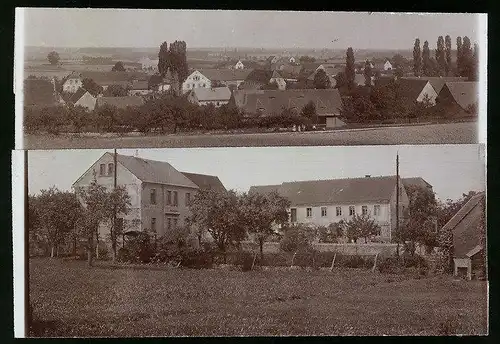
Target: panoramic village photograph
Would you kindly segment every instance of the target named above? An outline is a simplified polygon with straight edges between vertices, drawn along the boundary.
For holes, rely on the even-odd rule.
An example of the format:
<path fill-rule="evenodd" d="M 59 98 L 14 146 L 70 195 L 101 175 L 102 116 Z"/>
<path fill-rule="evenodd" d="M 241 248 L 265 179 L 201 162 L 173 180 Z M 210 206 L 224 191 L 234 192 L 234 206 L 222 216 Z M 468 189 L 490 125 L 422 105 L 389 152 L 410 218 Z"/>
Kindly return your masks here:
<path fill-rule="evenodd" d="M 28 218 L 26 237 L 28 266 L 26 312 L 29 337 L 239 336 L 368 335 L 488 335 L 488 301 L 485 198 L 485 145 L 470 145 L 430 145 L 398 146 L 190 148 L 28 151 Z"/>
<path fill-rule="evenodd" d="M 480 65 L 485 66 L 486 32 L 478 23 L 486 16 L 479 14 L 408 14 L 328 12 L 123 10 L 115 9 L 59 9 L 28 8 L 16 10 L 16 49 L 16 88 L 18 124 L 17 148 L 33 149 L 143 147 L 280 146 L 295 146 L 478 143 L 477 122 L 486 116 L 486 75 L 480 80 Z"/>

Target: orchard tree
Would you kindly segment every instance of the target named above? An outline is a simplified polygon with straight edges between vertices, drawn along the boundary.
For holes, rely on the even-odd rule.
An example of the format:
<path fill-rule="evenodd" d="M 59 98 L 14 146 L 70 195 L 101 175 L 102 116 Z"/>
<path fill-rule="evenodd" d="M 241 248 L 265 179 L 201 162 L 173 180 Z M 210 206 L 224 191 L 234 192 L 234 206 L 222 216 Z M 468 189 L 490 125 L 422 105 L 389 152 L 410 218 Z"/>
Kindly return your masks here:
<path fill-rule="evenodd" d="M 354 241 L 355 244 L 359 238 L 364 238 L 366 243 L 368 238 L 376 235 L 380 235 L 380 226 L 376 223 L 374 219 L 367 214 L 363 215 L 355 214 L 350 220 L 342 223 L 343 229 L 348 239 Z"/>
<path fill-rule="evenodd" d="M 120 97 L 127 96 L 128 92 L 128 90 L 124 87 L 118 84 L 112 84 L 107 87 L 103 95 L 107 97 Z"/>
<path fill-rule="evenodd" d="M 92 79 L 90 78 L 84 78 L 82 81 L 83 88 L 86 90 L 95 97 L 98 95 L 103 93 L 103 88 Z"/>
<path fill-rule="evenodd" d="M 190 208 L 192 213 L 189 219 L 190 223 L 204 228 L 212 237 L 219 251 L 223 253 L 224 263 L 226 263 L 227 247 L 237 244 L 245 238 L 245 230 L 241 220 L 241 216 L 239 206 L 238 195 L 233 191 L 220 191 L 211 189 L 209 190 L 199 190 L 192 202 Z"/>
<path fill-rule="evenodd" d="M 422 65 L 422 58 L 420 46 L 420 42 L 419 38 L 416 38 L 415 40 L 413 52 L 413 69 L 414 75 L 418 77 L 419 76 L 421 75 Z"/>
<path fill-rule="evenodd" d="M 47 56 L 47 58 L 50 64 L 53 65 L 57 65 L 59 63 L 60 59 L 59 54 L 55 51 L 51 51 Z"/>
<path fill-rule="evenodd" d="M 241 219 L 247 232 L 255 235 L 255 239 L 259 245 L 261 258 L 263 259 L 263 246 L 264 242 L 270 235 L 275 234 L 273 227 L 273 225 L 285 225 L 288 221 L 288 216 L 287 209 L 290 205 L 290 202 L 286 199 L 282 197 L 276 192 L 269 193 L 271 194 L 263 195 L 258 193 L 250 194 L 244 194 L 241 198 L 240 205 Z"/>
<path fill-rule="evenodd" d="M 331 83 L 329 78 L 325 71 L 323 69 L 319 69 L 315 74 L 313 83 L 315 88 L 318 89 L 326 89 L 331 87 Z"/>
<path fill-rule="evenodd" d="M 306 103 L 302 109 L 301 114 L 301 115 L 305 117 L 310 119 L 312 122 L 316 124 L 318 121 L 318 117 L 315 104 L 313 101 L 309 101 L 307 104 Z"/>
<path fill-rule="evenodd" d="M 122 72 L 126 71 L 126 70 L 122 61 L 117 61 L 113 67 L 112 67 L 111 71 L 114 72 Z"/>
<path fill-rule="evenodd" d="M 169 52 L 168 65 L 171 72 L 174 76 L 175 80 L 177 84 L 177 94 L 180 94 L 181 90 L 182 84 L 186 79 L 189 73 L 187 61 L 187 47 L 185 41 L 177 41 L 177 40 L 169 45 Z"/>
<path fill-rule="evenodd" d="M 80 216 L 81 208 L 74 194 L 70 192 L 61 191 L 54 187 L 47 190 L 42 190 L 40 195 L 36 196 L 35 206 L 31 213 L 36 215 L 35 221 L 28 224 L 31 226 L 38 226 L 41 234 L 46 240 L 50 247 L 51 251 L 50 257 L 54 257 L 58 250 L 59 245 L 75 230 L 77 220 Z"/>
<path fill-rule="evenodd" d="M 372 70 L 371 66 L 370 61 L 367 60 L 365 63 L 364 69 L 365 85 L 365 86 L 370 87 L 372 86 Z"/>
<path fill-rule="evenodd" d="M 355 62 L 354 53 L 352 47 L 347 48 L 346 59 L 346 63 L 345 72 L 346 82 L 348 89 L 353 89 L 355 85 Z"/>
<path fill-rule="evenodd" d="M 450 75 L 452 68 L 452 59 L 451 54 L 452 46 L 451 37 L 448 35 L 446 35 L 445 40 L 446 66 L 445 71 L 445 75 L 448 76 Z"/>

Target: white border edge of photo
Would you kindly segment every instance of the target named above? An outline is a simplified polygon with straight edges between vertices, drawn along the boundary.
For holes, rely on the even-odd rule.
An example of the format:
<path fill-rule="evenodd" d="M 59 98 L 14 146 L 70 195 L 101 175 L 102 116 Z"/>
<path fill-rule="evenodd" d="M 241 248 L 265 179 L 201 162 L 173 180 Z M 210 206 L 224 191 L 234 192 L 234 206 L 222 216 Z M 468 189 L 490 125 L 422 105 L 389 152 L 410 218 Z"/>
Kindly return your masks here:
<path fill-rule="evenodd" d="M 484 14 L 479 14 L 478 27 L 479 55 L 479 103 L 478 134 L 478 143 L 487 145 L 487 62 L 488 50 L 487 52 L 488 44 L 487 45 L 488 37 L 488 29 L 487 25 L 488 15 L 483 13 Z"/>
<path fill-rule="evenodd" d="M 13 90 L 15 97 L 15 149 L 24 149 L 23 122 L 23 95 L 24 65 L 24 30 L 25 8 L 15 8 L 15 21 L 14 44 L 14 73 Z"/>
<path fill-rule="evenodd" d="M 24 216 L 24 189 L 25 185 L 24 174 L 24 151 L 20 150 L 13 150 L 11 159 L 12 163 L 12 193 L 13 245 L 13 293 L 14 317 L 13 321 L 14 327 L 14 337 L 18 338 L 22 338 L 26 336 L 25 329 L 25 283 L 28 282 L 25 277 L 25 262 L 24 249 L 25 245 Z"/>

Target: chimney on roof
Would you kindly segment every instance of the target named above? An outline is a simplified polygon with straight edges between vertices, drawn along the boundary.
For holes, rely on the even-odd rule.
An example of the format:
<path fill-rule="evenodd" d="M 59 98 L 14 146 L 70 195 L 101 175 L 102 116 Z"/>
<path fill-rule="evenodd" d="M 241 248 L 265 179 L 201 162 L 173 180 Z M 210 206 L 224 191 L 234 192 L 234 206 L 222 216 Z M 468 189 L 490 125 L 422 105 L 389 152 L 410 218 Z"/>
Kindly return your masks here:
<path fill-rule="evenodd" d="M 367 175 L 369 174 L 365 175 L 365 178 L 370 178 L 371 176 L 372 175 Z"/>

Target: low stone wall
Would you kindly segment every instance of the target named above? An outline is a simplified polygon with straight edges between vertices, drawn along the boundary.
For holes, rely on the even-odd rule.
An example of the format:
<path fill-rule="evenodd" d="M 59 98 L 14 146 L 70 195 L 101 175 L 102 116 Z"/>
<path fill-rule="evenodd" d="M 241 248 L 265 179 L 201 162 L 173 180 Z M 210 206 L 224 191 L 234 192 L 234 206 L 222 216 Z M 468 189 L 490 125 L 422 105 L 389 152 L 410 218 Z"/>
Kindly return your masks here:
<path fill-rule="evenodd" d="M 388 256 L 396 253 L 397 248 L 397 244 L 387 243 L 369 243 L 365 244 L 361 243 L 347 243 L 343 244 L 327 243 L 315 243 L 312 247 L 321 252 L 334 252 L 345 255 L 374 255 L 378 253 L 379 255 Z M 266 242 L 263 247 L 264 253 L 276 253 L 280 252 L 280 246 L 279 242 Z M 250 242 L 242 242 L 242 249 L 249 251 L 257 251 L 259 248 L 257 244 Z"/>

